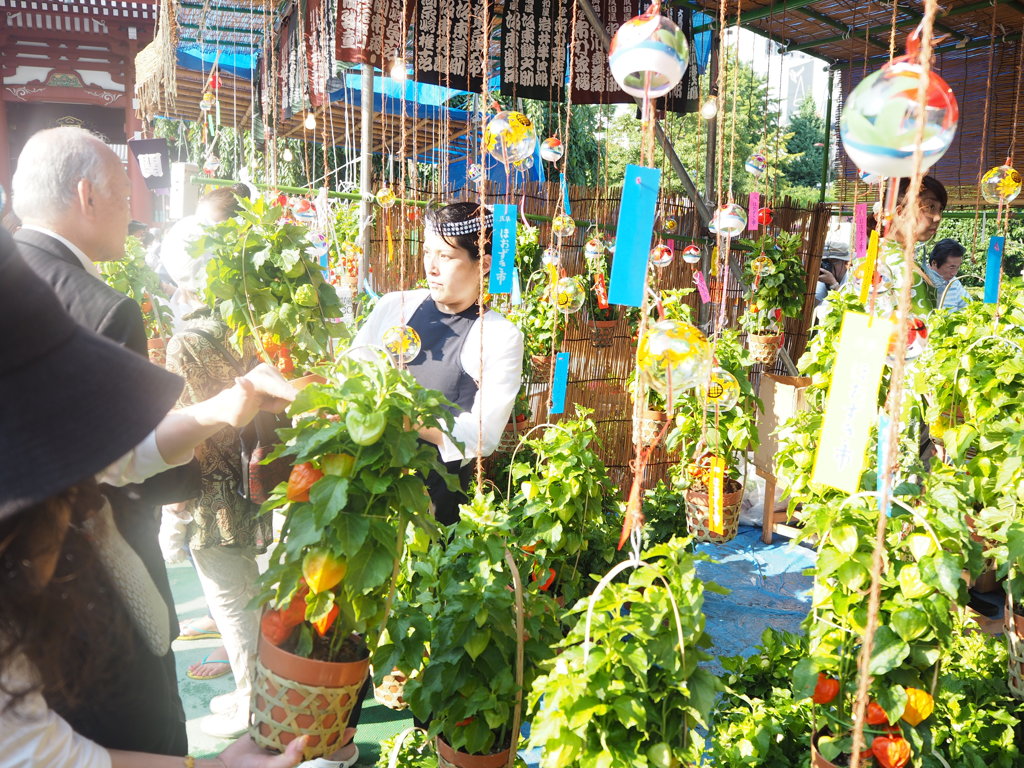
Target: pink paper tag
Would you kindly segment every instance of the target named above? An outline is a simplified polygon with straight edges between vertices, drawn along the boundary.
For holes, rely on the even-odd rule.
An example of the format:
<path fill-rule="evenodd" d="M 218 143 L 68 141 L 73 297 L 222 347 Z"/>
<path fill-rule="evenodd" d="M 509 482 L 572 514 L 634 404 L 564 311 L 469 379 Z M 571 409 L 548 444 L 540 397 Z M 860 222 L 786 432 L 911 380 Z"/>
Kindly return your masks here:
<path fill-rule="evenodd" d="M 748 231 L 756 231 L 758 228 L 758 212 L 760 208 L 760 196 L 758 192 L 751 192 L 748 201 L 748 217 L 747 225 Z"/>
<path fill-rule="evenodd" d="M 673 252 L 674 253 L 675 248 L 675 244 L 674 239 L 668 239 L 666 242 L 668 246 Z"/>
<path fill-rule="evenodd" d="M 701 271 L 694 271 L 694 278 L 702 303 L 708 303 L 711 299 L 710 293 L 706 284 L 704 276 Z"/>
<path fill-rule="evenodd" d="M 855 232 L 855 254 L 857 258 L 863 258 L 866 254 L 868 234 L 867 233 L 867 203 L 857 203 L 854 208 Z"/>

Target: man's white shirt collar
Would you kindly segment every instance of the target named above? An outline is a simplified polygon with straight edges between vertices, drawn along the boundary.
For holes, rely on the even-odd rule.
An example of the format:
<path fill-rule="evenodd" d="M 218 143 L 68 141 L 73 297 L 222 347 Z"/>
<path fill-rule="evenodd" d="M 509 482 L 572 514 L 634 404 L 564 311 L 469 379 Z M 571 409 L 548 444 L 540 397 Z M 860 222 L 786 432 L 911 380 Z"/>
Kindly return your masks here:
<path fill-rule="evenodd" d="M 36 225 L 25 225 L 21 228 L 28 230 L 36 231 L 52 237 L 67 247 L 78 259 L 86 271 L 98 279 L 102 278 L 96 266 L 80 248 L 64 237 L 53 231 Z"/>

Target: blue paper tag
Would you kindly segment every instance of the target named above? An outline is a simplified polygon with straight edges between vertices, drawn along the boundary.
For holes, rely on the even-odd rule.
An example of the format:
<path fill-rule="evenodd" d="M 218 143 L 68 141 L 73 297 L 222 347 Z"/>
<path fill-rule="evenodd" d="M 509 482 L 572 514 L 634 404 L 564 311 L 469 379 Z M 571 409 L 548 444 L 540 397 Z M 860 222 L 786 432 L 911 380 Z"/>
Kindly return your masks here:
<path fill-rule="evenodd" d="M 883 487 L 885 468 L 888 462 L 889 452 L 889 432 L 891 420 L 887 413 L 883 412 L 879 415 L 877 450 L 877 466 L 876 489 L 879 494 L 878 502 L 880 512 L 887 517 L 891 517 L 892 506 L 890 501 L 883 506 L 881 494 Z"/>
<path fill-rule="evenodd" d="M 616 234 L 616 247 L 612 264 L 609 288 L 609 303 L 637 307 L 641 307 L 653 231 L 661 173 L 660 169 L 627 165 L 626 169 Z"/>
<path fill-rule="evenodd" d="M 549 413 L 553 415 L 558 414 L 563 414 L 565 403 L 569 370 L 569 352 L 560 352 L 556 354 L 554 371 L 552 385 L 552 398 L 551 407 Z"/>
<path fill-rule="evenodd" d="M 568 187 L 564 172 L 560 177 L 563 200 L 564 211 L 566 215 L 572 217 Z"/>
<path fill-rule="evenodd" d="M 514 266 L 513 271 L 512 285 L 510 301 L 512 305 L 521 305 L 522 303 L 520 276 L 518 268 Z"/>
<path fill-rule="evenodd" d="M 488 289 L 491 294 L 511 293 L 513 285 L 513 273 L 516 249 L 517 215 L 517 205 L 496 204 L 492 207 L 494 220 L 492 246 L 492 259 Z"/>
<path fill-rule="evenodd" d="M 984 303 L 997 303 L 999 293 L 1005 238 L 1001 236 L 991 236 L 989 243 L 986 260 L 986 270 L 984 288 Z"/>

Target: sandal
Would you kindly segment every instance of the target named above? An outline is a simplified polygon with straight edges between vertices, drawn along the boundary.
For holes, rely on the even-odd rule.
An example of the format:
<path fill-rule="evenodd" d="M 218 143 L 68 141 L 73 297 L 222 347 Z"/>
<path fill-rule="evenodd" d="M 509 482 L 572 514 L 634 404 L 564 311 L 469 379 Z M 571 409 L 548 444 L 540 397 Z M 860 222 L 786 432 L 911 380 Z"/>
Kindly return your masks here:
<path fill-rule="evenodd" d="M 212 659 L 208 654 L 202 661 L 197 664 L 192 665 L 186 672 L 186 676 L 191 679 L 203 681 L 216 679 L 222 677 L 231 673 L 230 661 L 223 659 Z M 224 665 L 225 669 L 214 674 L 200 675 L 193 672 L 193 669 L 208 664 L 220 664 Z"/>
<path fill-rule="evenodd" d="M 300 763 L 299 768 L 353 768 L 359 760 L 359 751 L 357 746 L 352 756 L 348 760 L 334 761 L 322 757 L 316 758 Z"/>
<path fill-rule="evenodd" d="M 202 617 L 189 619 L 181 623 L 181 630 L 179 635 L 176 639 L 179 641 L 188 641 L 210 639 L 221 639 L 221 634 L 214 625 L 214 629 L 206 629 L 196 626 L 201 622 L 209 621 L 212 625 L 213 621 L 210 617 Z"/>

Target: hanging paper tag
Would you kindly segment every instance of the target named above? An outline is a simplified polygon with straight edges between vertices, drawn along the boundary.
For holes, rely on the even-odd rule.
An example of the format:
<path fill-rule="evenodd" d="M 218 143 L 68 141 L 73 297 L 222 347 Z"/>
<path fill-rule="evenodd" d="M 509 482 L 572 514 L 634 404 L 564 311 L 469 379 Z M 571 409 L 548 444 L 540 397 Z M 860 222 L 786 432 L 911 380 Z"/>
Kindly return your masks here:
<path fill-rule="evenodd" d="M 512 287 L 510 301 L 512 305 L 522 305 L 522 297 L 519 271 L 517 267 L 513 267 L 513 272 Z"/>
<path fill-rule="evenodd" d="M 559 278 L 557 265 L 553 264 L 548 264 L 547 269 L 551 294 L 553 297 L 556 287 Z"/>
<path fill-rule="evenodd" d="M 693 278 L 698 290 L 702 303 L 706 304 L 710 302 L 711 298 L 703 273 L 695 270 Z"/>
<path fill-rule="evenodd" d="M 709 528 L 710 532 L 720 535 L 724 534 L 724 515 L 723 504 L 725 469 L 725 462 L 722 457 L 714 456 L 710 462 L 710 469 L 708 481 L 708 494 Z"/>
<path fill-rule="evenodd" d="M 493 210 L 492 260 L 488 290 L 492 294 L 512 293 L 512 276 L 514 267 L 516 248 L 517 216 L 517 205 L 495 204 Z"/>
<path fill-rule="evenodd" d="M 760 207 L 760 197 L 759 192 L 754 191 L 749 194 L 748 203 L 748 212 L 747 219 L 748 231 L 756 231 L 758 228 L 758 214 Z"/>
<path fill-rule="evenodd" d="M 710 276 L 715 278 L 718 274 L 719 249 L 717 245 L 715 245 L 712 250 L 710 268 Z"/>
<path fill-rule="evenodd" d="M 394 260 L 394 243 L 389 221 L 389 217 L 386 217 L 385 233 L 387 245 L 387 263 L 391 264 Z"/>
<path fill-rule="evenodd" d="M 986 268 L 984 288 L 984 303 L 997 303 L 998 299 L 1002 267 L 1002 260 L 1005 242 L 1005 238 L 1001 236 L 991 236 L 989 243 L 986 260 Z"/>
<path fill-rule="evenodd" d="M 811 482 L 831 486 L 850 494 L 859 490 L 860 478 L 865 466 L 867 445 L 877 408 L 878 391 L 892 327 L 889 322 L 873 322 L 867 314 L 846 311 L 843 318 L 837 350 Z"/>
<path fill-rule="evenodd" d="M 855 254 L 857 258 L 864 258 L 866 254 L 868 234 L 867 233 L 867 203 L 857 203 L 854 207 L 855 237 Z"/>
<path fill-rule="evenodd" d="M 642 302 L 661 174 L 660 169 L 639 167 L 631 164 L 626 167 L 623 190 L 616 233 L 616 248 L 611 271 L 609 290 L 609 302 L 638 308 Z"/>
<path fill-rule="evenodd" d="M 569 352 L 560 352 L 556 354 L 554 372 L 552 382 L 552 399 L 550 411 L 552 415 L 564 413 L 565 402 L 569 369 Z"/>
<path fill-rule="evenodd" d="M 879 416 L 878 427 L 877 452 L 877 468 L 876 489 L 879 494 L 879 511 L 887 517 L 891 517 L 891 502 L 887 501 L 883 509 L 882 496 L 884 472 L 889 462 L 889 432 L 891 420 L 888 414 L 883 411 Z"/>
<path fill-rule="evenodd" d="M 666 242 L 667 246 L 672 250 L 674 255 L 675 249 L 675 243 L 674 239 L 668 239 Z"/>
<path fill-rule="evenodd" d="M 569 195 L 568 185 L 565 178 L 565 174 L 561 174 L 560 178 L 561 182 L 561 188 L 563 200 L 563 205 L 565 214 L 571 217 L 572 216 Z"/>
<path fill-rule="evenodd" d="M 594 288 L 598 306 L 601 309 L 609 309 L 608 294 L 604 273 L 597 273 L 594 277 Z"/>
<path fill-rule="evenodd" d="M 861 285 L 859 299 L 861 303 L 866 304 L 868 299 L 874 277 L 878 249 L 879 239 L 877 231 L 872 231 L 867 249 L 866 261 L 863 264 Z"/>

